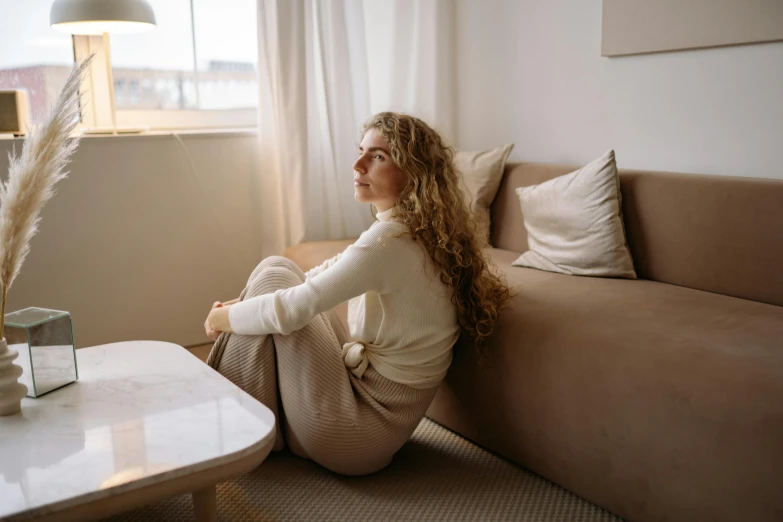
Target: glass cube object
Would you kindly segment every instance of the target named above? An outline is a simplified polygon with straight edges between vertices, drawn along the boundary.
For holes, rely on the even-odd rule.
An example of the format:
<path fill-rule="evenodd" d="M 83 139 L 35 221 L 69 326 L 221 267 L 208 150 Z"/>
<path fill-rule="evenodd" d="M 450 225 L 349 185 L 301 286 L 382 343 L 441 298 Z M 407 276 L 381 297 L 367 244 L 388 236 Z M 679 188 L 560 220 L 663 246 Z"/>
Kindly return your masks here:
<path fill-rule="evenodd" d="M 34 307 L 30 307 L 5 315 L 4 335 L 9 348 L 18 352 L 19 356 L 15 363 L 24 369 L 19 381 L 28 387 L 28 397 L 36 398 L 77 380 L 78 376 L 71 318 L 69 312 Z"/>

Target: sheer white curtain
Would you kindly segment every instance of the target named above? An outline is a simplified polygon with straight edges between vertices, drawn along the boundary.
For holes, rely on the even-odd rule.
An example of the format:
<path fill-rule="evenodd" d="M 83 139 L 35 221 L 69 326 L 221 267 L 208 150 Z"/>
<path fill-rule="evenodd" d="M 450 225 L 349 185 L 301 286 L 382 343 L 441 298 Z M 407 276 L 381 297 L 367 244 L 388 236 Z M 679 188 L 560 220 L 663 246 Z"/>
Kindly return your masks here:
<path fill-rule="evenodd" d="M 410 113 L 425 120 L 449 140 L 454 139 L 456 124 L 454 105 L 456 98 L 456 87 L 454 71 L 455 40 L 454 0 L 397 0 L 385 1 L 365 0 L 365 21 L 369 62 L 371 105 L 373 113 L 385 110 Z"/>
<path fill-rule="evenodd" d="M 361 124 L 376 111 L 387 110 L 408 112 L 426 119 L 449 139 L 455 122 L 452 112 L 453 90 L 453 10 L 450 0 L 409 0 L 392 2 L 373 0 L 258 0 L 259 74 L 259 135 L 262 226 L 265 234 L 263 255 L 280 254 L 284 249 L 301 241 L 356 237 L 372 223 L 369 205 L 356 203 L 353 198 L 353 179 L 351 166 L 356 156 Z"/>

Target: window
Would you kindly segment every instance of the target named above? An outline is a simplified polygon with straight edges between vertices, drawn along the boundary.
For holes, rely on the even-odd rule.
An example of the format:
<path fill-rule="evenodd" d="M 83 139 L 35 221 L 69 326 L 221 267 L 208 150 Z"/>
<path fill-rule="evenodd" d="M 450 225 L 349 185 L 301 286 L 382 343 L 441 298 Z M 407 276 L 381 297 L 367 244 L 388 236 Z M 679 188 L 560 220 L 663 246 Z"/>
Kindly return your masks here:
<path fill-rule="evenodd" d="M 117 119 L 121 125 L 143 125 L 161 128 L 201 126 L 236 126 L 255 125 L 255 108 L 257 104 L 257 37 L 255 0 L 149 0 L 155 12 L 158 26 L 153 32 L 110 36 L 112 71 Z"/>
<path fill-rule="evenodd" d="M 150 32 L 122 35 L 110 35 L 112 72 L 114 80 L 116 110 L 147 110 L 198 109 L 195 94 L 195 73 L 193 65 L 194 56 L 192 42 L 190 5 L 188 0 L 154 0 L 150 2 L 155 12 L 158 27 Z M 141 81 L 160 82 L 161 89 L 152 90 L 148 96 L 141 96 Z"/>
<path fill-rule="evenodd" d="M 156 129 L 234 127 L 256 126 L 257 70 L 256 0 L 149 0 L 156 14 L 159 27 L 148 33 L 110 36 L 108 43 L 102 36 L 69 36 L 49 28 L 49 13 L 53 0 L 0 0 L 0 89 L 26 89 L 31 108 L 31 121 L 36 124 L 45 115 L 61 89 L 76 57 L 83 58 L 96 51 L 99 55 L 92 65 L 88 100 L 83 109 L 83 124 L 89 128 L 112 128 L 112 91 L 117 126 Z M 111 59 L 111 70 L 107 69 L 107 52 Z"/>
<path fill-rule="evenodd" d="M 201 109 L 238 109 L 257 106 L 257 46 L 256 0 L 194 0 L 196 44 L 198 60 L 198 95 Z"/>
<path fill-rule="evenodd" d="M 50 106 L 55 100 L 69 73 L 74 60 L 73 45 L 71 37 L 51 29 L 49 23 L 50 0 L 0 0 L 0 89 L 23 89 L 27 91 L 31 114 L 31 123 L 38 123 L 45 117 Z"/>

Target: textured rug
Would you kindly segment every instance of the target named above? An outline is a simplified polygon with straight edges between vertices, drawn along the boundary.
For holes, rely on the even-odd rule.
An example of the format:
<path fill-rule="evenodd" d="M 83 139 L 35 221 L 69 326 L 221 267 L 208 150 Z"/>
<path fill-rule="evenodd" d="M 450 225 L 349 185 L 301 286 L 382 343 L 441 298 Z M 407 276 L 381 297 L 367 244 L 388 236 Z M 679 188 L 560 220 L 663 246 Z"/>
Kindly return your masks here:
<path fill-rule="evenodd" d="M 433 521 L 622 522 L 620 518 L 598 507 L 541 477 L 482 449 L 425 417 L 407 444 L 398 452 L 393 463 L 381 472 L 365 477 L 344 477 L 330 472 L 311 462 L 298 458 L 287 452 L 272 453 L 260 467 L 247 474 L 217 486 L 218 520 L 223 521 L 419 521 Z M 191 495 L 181 496 L 106 519 L 111 522 L 194 521 Z"/>

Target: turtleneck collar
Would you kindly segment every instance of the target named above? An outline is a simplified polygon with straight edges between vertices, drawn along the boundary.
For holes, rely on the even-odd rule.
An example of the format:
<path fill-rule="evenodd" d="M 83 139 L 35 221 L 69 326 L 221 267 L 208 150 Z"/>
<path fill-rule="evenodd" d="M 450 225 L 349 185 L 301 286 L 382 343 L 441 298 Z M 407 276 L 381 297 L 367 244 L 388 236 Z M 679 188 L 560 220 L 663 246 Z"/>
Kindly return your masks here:
<path fill-rule="evenodd" d="M 378 213 L 376 215 L 377 220 L 382 222 L 391 220 L 394 209 L 394 207 Z"/>

